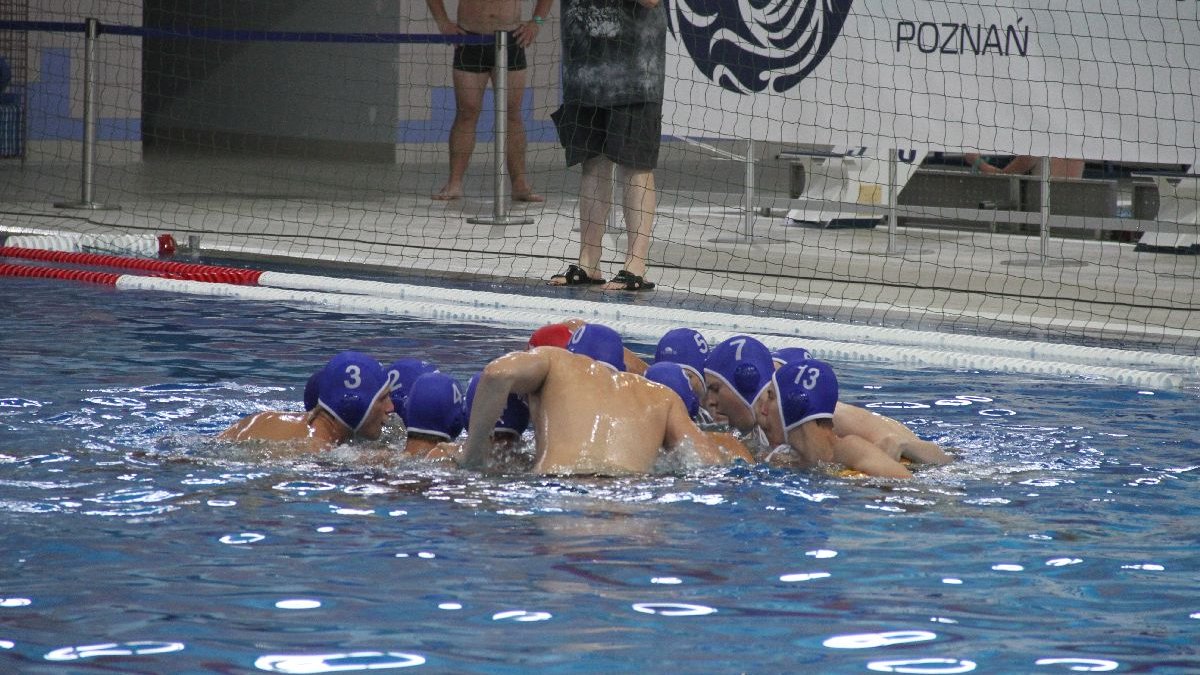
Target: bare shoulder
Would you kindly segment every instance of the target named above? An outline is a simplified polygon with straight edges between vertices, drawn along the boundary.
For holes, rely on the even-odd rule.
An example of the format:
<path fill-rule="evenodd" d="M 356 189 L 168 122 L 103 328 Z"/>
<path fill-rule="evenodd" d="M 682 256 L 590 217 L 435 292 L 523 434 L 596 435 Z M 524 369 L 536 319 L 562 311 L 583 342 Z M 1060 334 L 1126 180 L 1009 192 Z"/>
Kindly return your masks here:
<path fill-rule="evenodd" d="M 872 438 L 881 433 L 912 433 L 902 423 L 890 417 L 873 412 L 859 406 L 839 401 L 835 409 L 834 422 L 836 430 L 839 435 L 844 435 L 848 433 L 863 435 Z"/>
<path fill-rule="evenodd" d="M 253 440 L 295 440 L 309 437 L 306 413 L 271 411 L 265 411 L 241 419 L 219 435 L 219 439 L 236 441 Z"/>

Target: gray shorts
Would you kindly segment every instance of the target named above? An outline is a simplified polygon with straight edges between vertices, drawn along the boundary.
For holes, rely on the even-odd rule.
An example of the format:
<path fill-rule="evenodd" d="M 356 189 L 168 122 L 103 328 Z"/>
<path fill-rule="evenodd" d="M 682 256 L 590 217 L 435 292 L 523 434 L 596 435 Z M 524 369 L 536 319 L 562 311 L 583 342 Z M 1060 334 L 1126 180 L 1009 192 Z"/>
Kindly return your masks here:
<path fill-rule="evenodd" d="M 640 170 L 654 169 L 657 164 L 662 132 L 662 103 L 641 103 L 621 106 L 599 107 L 565 104 L 551 115 L 557 129 L 560 141 L 565 149 L 567 167 L 595 157 L 603 155 L 620 166 Z"/>

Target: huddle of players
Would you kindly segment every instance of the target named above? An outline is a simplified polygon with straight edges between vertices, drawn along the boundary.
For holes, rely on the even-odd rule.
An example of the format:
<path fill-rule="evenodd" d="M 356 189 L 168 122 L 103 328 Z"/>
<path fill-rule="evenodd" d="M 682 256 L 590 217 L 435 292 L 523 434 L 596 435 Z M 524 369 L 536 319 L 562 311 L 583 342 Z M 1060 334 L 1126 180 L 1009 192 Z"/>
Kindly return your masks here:
<path fill-rule="evenodd" d="M 899 422 L 838 401 L 838 384 L 833 369 L 798 346 L 772 352 L 752 336 L 738 335 L 711 348 L 701 333 L 685 327 L 671 330 L 658 342 L 652 366 L 624 347 L 615 330 L 576 320 L 541 327 L 530 336 L 527 355 L 509 354 L 473 377 L 465 392 L 454 378 L 438 371 L 432 363 L 409 357 L 384 367 L 368 355 L 356 352 L 339 353 L 309 379 L 305 392 L 305 413 L 264 413 L 241 420 L 221 436 L 233 440 L 259 439 L 300 441 L 310 448 L 328 447 L 358 437 L 378 440 L 389 413 L 397 413 L 407 430 L 406 454 L 454 461 L 473 467 L 519 466 L 544 473 L 623 473 L 649 469 L 631 436 L 611 435 L 622 440 L 598 451 L 615 456 L 598 461 L 586 446 L 580 454 L 564 456 L 540 441 L 563 428 L 569 441 L 571 423 L 549 419 L 550 414 L 571 418 L 596 416 L 592 427 L 645 427 L 638 436 L 650 436 L 652 452 L 687 445 L 694 463 L 719 464 L 741 459 L 797 468 L 838 465 L 867 476 L 910 477 L 909 463 L 941 464 L 951 460 L 936 444 L 920 439 Z M 635 396 L 635 390 L 654 393 L 656 383 L 675 393 L 688 419 L 681 421 L 648 402 L 644 416 L 641 409 L 606 414 L 603 389 L 610 385 L 617 396 Z M 487 407 L 464 444 L 453 444 L 468 423 L 483 376 Z M 530 402 L 536 406 L 535 453 L 514 453 L 531 421 Z M 569 379 L 573 389 L 555 388 L 554 377 Z M 589 387 L 597 391 L 592 399 L 583 394 Z M 555 400 L 540 400 L 549 392 Z"/>

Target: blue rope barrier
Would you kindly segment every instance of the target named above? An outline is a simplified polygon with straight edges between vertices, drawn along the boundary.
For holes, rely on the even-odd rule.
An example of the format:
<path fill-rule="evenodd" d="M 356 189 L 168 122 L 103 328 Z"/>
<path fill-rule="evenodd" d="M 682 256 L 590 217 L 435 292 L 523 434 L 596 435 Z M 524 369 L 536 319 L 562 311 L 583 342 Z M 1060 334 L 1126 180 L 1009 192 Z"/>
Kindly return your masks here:
<path fill-rule="evenodd" d="M 458 35 L 395 33 L 342 33 L 209 29 L 187 27 L 178 29 L 153 28 L 111 24 L 100 24 L 100 34 L 109 34 L 156 38 L 202 39 L 224 41 L 269 41 L 323 43 L 420 44 L 493 44 L 496 38 L 491 35 Z M 0 21 L 0 30 L 12 30 L 42 32 L 85 32 L 86 23 L 38 21 Z"/>

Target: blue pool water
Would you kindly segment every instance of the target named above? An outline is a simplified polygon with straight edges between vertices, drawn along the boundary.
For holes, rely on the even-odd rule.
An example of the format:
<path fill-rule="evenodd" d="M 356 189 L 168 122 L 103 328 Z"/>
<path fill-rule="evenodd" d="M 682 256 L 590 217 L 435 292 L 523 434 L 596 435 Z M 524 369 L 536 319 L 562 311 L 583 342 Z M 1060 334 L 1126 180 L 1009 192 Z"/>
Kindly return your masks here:
<path fill-rule="evenodd" d="M 435 672 L 955 673 L 1200 672 L 1199 392 L 1144 391 L 1093 380 L 839 364 L 844 399 L 901 418 L 923 436 L 958 448 L 962 459 L 903 483 L 850 480 L 746 466 L 617 480 L 493 477 L 416 463 L 369 468 L 352 460 L 284 463 L 216 443 L 210 437 L 249 411 L 298 407 L 304 380 L 334 351 L 354 347 L 387 359 L 424 355 L 464 381 L 492 356 L 524 345 L 526 331 L 322 313 L 307 308 L 111 290 L 65 282 L 0 280 L 0 516 L 0 672 L 336 672 L 405 670 Z"/>

